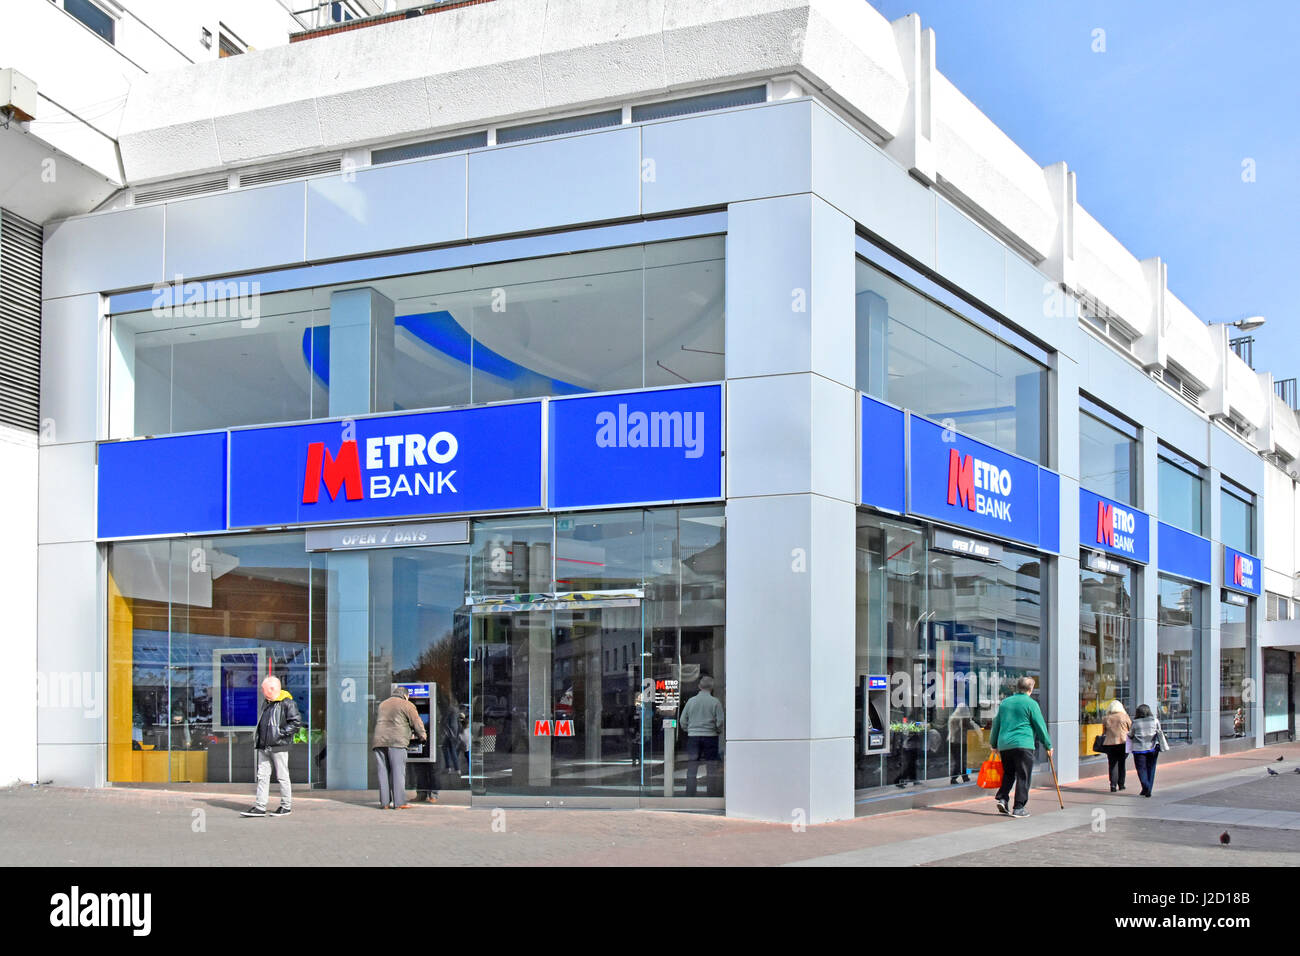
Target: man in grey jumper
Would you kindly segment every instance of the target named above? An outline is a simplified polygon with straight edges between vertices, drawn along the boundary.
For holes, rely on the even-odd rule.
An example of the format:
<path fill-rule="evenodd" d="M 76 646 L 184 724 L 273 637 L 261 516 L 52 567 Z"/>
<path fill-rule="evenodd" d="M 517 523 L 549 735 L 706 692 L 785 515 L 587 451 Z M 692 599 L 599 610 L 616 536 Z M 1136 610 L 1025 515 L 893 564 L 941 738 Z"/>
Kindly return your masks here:
<path fill-rule="evenodd" d="M 705 675 L 699 680 L 699 692 L 685 705 L 679 718 L 680 726 L 687 738 L 687 756 L 688 760 L 686 796 L 696 797 L 698 767 L 701 759 L 709 762 L 707 781 L 709 796 L 719 796 L 717 785 L 720 775 L 719 740 L 722 734 L 725 717 L 722 705 L 712 694 L 714 683 L 712 677 Z"/>

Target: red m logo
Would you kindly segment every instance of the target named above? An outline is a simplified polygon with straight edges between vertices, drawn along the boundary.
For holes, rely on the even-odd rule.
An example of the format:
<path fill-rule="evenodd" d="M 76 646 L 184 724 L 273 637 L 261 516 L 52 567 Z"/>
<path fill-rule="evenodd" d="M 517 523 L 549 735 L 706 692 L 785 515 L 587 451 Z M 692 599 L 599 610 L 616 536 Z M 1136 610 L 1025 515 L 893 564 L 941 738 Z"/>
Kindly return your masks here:
<path fill-rule="evenodd" d="M 570 737 L 574 736 L 573 721 L 568 719 L 555 721 L 555 736 L 559 736 Z"/>
<path fill-rule="evenodd" d="M 974 460 L 972 455 L 967 455 L 963 462 L 962 457 L 956 449 L 950 449 L 947 504 L 952 505 L 964 504 L 970 510 L 976 510 L 976 499 L 974 491 Z"/>
<path fill-rule="evenodd" d="M 1244 577 L 1244 565 L 1242 555 L 1234 555 L 1233 566 L 1233 583 L 1238 586 L 1242 586 Z"/>
<path fill-rule="evenodd" d="M 357 442 L 353 440 L 341 442 L 337 458 L 333 457 L 322 442 L 309 443 L 302 498 L 302 503 L 318 503 L 320 485 L 323 480 L 331 500 L 335 500 L 341 487 L 346 489 L 346 500 L 358 500 L 364 497 L 363 493 Z"/>
<path fill-rule="evenodd" d="M 1103 502 L 1098 502 L 1098 510 L 1097 541 L 1112 547 L 1114 546 L 1114 516 L 1113 507 Z"/>

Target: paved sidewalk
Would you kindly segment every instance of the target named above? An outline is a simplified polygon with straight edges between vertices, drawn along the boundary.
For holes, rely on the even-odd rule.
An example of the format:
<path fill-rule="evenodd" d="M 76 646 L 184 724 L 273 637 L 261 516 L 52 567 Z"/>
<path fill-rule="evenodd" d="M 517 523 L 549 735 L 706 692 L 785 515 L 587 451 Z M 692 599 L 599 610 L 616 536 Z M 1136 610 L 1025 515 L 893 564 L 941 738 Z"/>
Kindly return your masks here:
<path fill-rule="evenodd" d="M 1034 789 L 1027 821 L 996 815 L 990 795 L 942 806 L 896 812 L 796 830 L 789 825 L 747 822 L 710 814 L 645 811 L 514 809 L 418 805 L 407 811 L 380 811 L 356 795 L 340 798 L 294 794 L 294 813 L 285 819 L 245 819 L 238 814 L 251 803 L 247 794 L 116 788 L 97 790 L 20 787 L 0 790 L 0 863 L 7 865 L 260 865 L 272 854 L 277 863 L 310 866 L 386 865 L 415 862 L 425 865 L 677 865 L 702 855 L 715 865 L 1300 865 L 1300 773 L 1300 744 L 1287 744 L 1234 755 L 1173 763 L 1159 767 L 1154 798 L 1142 800 L 1134 790 L 1111 795 L 1104 776 L 1063 787 L 1066 810 L 1059 810 L 1051 785 Z M 1226 829 L 1232 834 L 1231 846 L 1219 846 L 1218 835 Z"/>

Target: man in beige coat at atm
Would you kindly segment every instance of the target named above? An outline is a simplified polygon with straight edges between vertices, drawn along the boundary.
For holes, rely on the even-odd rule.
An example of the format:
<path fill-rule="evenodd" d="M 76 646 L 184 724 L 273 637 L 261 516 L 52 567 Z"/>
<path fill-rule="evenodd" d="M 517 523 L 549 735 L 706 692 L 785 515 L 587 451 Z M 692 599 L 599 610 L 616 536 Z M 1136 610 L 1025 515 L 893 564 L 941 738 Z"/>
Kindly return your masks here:
<path fill-rule="evenodd" d="M 409 701 L 407 688 L 399 684 L 392 684 L 389 698 L 381 703 L 378 709 L 372 743 L 378 775 L 381 808 L 406 809 L 411 806 L 406 802 L 405 785 L 405 772 L 407 749 L 413 736 L 418 736 L 421 741 L 427 739 L 427 731 L 414 705 Z"/>

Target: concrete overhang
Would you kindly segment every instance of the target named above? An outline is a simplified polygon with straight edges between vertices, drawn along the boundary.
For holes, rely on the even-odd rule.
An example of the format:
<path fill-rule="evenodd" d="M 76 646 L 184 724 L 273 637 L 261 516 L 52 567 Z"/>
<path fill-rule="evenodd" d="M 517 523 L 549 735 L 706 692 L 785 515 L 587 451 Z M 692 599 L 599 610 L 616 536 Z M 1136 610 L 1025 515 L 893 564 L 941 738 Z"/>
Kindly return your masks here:
<path fill-rule="evenodd" d="M 883 142 L 898 133 L 909 96 L 908 84 L 891 25 L 866 3 L 841 0 L 719 0 L 706 4 L 684 0 L 552 0 L 545 4 L 503 0 L 342 33 L 137 78 L 130 89 L 118 138 L 126 180 L 133 185 L 180 178 L 237 166 L 488 125 L 780 75 L 795 75 L 860 121 Z"/>

